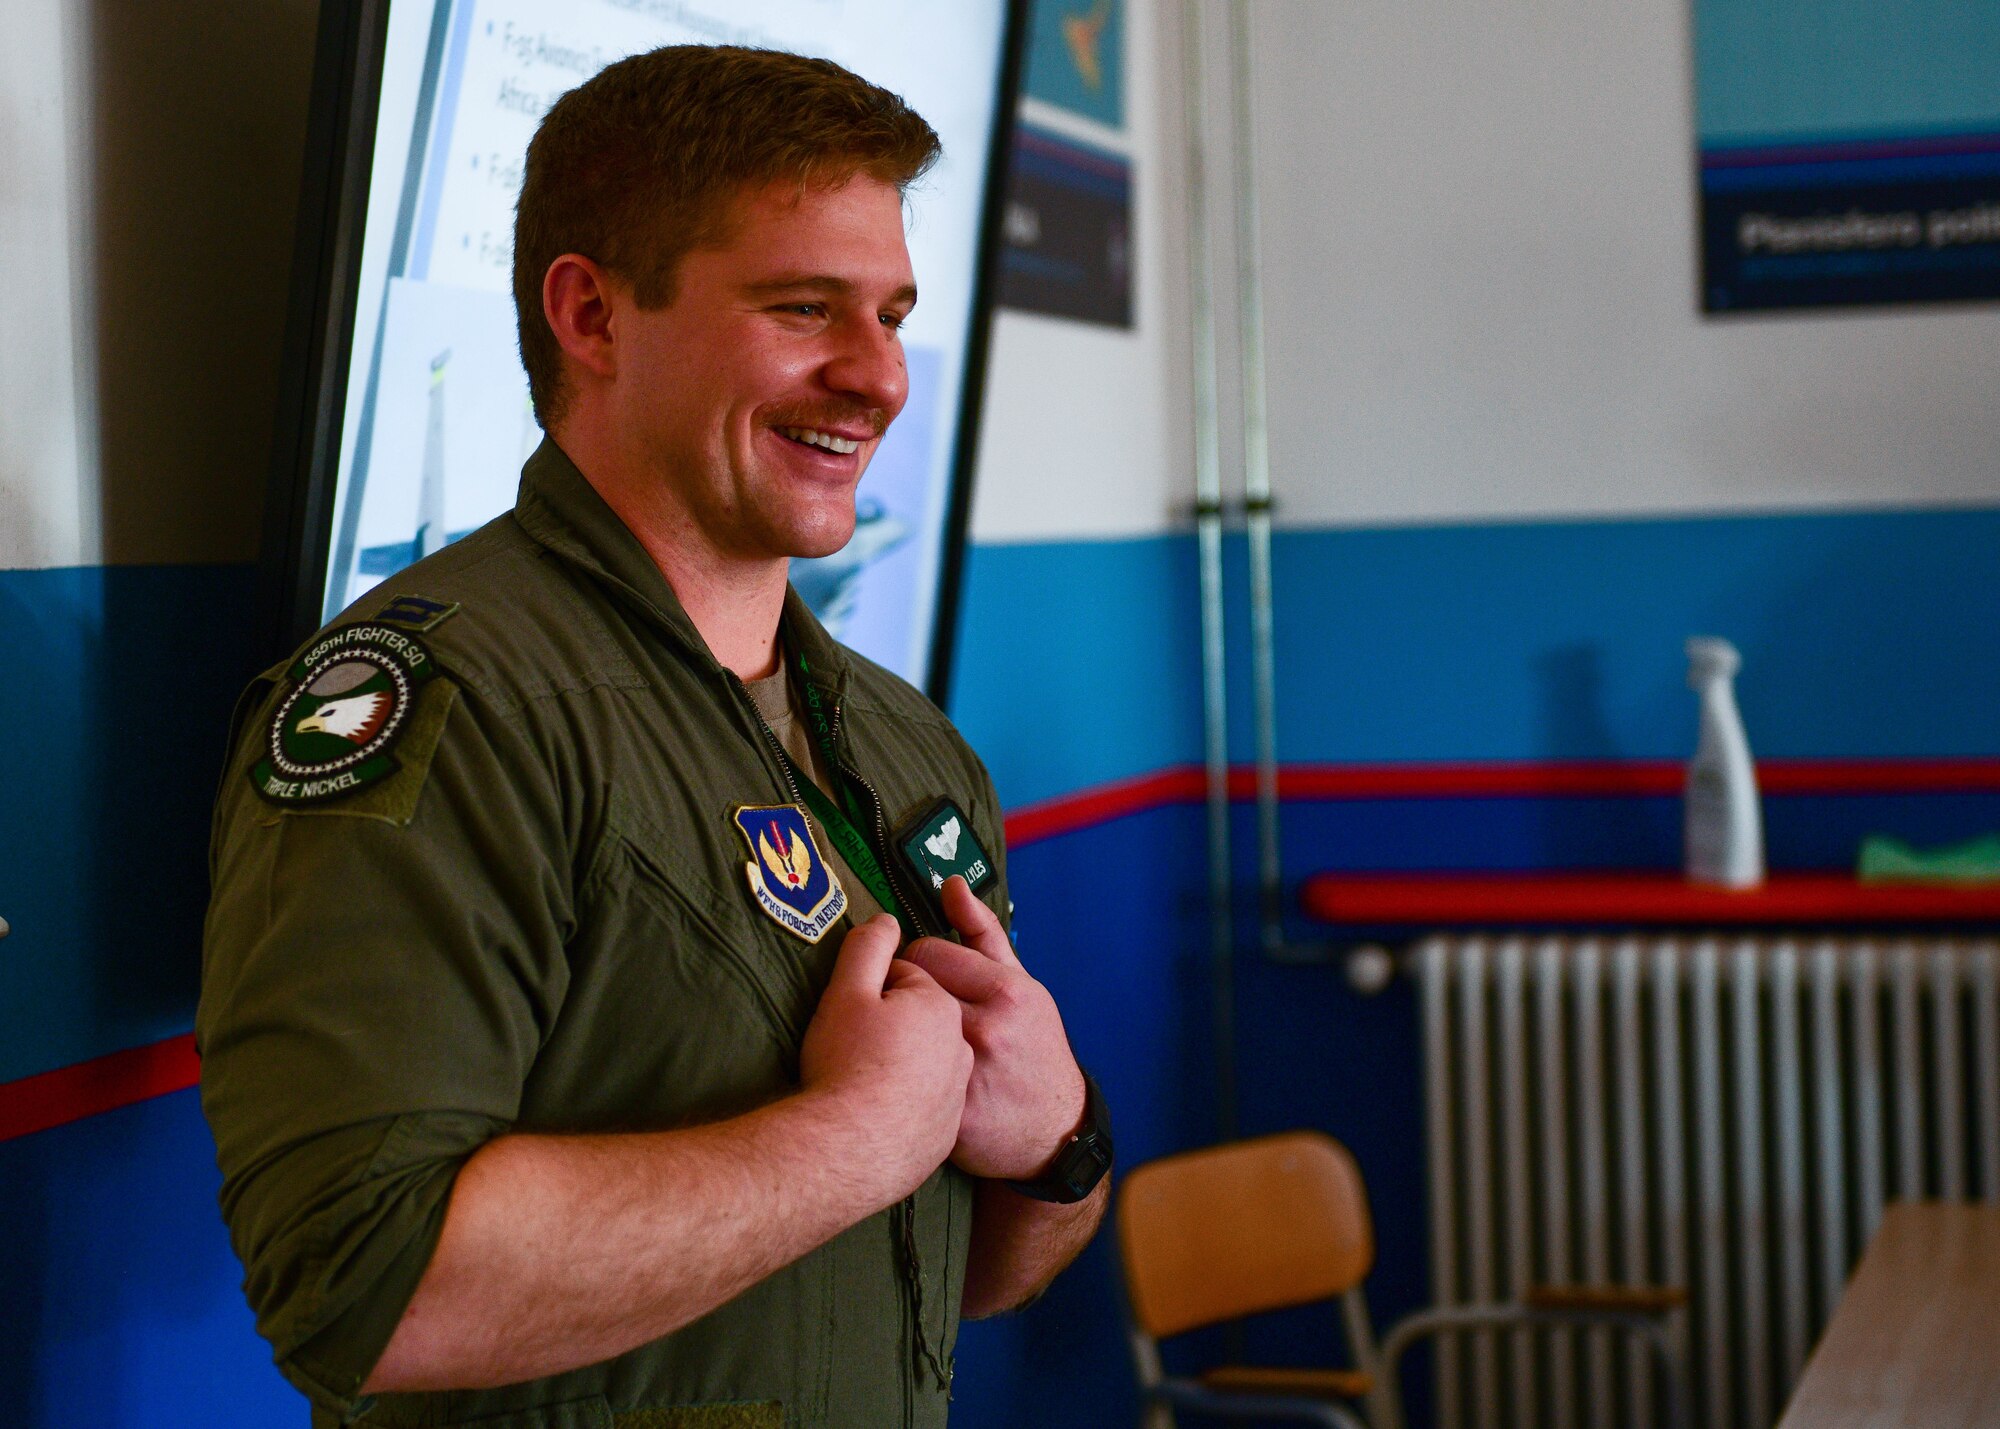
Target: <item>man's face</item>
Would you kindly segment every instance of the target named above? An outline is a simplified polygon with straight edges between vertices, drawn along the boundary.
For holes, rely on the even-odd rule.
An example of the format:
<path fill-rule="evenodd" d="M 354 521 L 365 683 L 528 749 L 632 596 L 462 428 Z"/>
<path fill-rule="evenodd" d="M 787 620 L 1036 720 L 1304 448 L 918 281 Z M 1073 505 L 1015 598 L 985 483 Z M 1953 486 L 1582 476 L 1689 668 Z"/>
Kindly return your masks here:
<path fill-rule="evenodd" d="M 827 555 L 844 547 L 854 530 L 854 491 L 885 430 L 907 399 L 907 375 L 898 329 L 917 299 L 898 192 L 892 185 L 859 175 L 836 190 L 805 190 L 782 184 L 740 195 L 726 246 L 692 251 L 679 264 L 674 301 L 651 313 L 625 305 L 618 317 L 617 417 L 650 470 L 657 472 L 672 506 L 714 554 L 734 560 Z"/>

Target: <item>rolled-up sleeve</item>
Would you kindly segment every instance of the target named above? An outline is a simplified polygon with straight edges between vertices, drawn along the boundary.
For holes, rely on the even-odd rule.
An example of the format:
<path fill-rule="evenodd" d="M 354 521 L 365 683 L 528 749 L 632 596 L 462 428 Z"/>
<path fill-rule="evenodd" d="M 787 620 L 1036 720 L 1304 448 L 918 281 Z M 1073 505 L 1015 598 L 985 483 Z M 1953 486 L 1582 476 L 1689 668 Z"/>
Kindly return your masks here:
<path fill-rule="evenodd" d="M 572 867 L 558 782 L 521 715 L 485 704 L 447 678 L 428 686 L 392 776 L 343 802 L 293 811 L 264 803 L 244 775 L 263 717 L 250 720 L 218 797 L 197 1037 L 202 1059 L 201 1102 L 217 1143 L 223 1215 L 245 1272 L 245 1293 L 282 1372 L 319 1405 L 345 1416 L 394 1331 L 436 1246 L 453 1180 L 467 1156 L 516 1120 L 524 1082 L 564 1000 Z"/>

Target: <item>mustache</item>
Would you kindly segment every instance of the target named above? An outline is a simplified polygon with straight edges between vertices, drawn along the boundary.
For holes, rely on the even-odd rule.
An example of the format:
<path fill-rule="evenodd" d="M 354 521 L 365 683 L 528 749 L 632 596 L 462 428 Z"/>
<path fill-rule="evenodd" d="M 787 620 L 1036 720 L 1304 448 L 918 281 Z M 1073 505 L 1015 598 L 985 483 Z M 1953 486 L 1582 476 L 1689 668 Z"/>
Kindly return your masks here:
<path fill-rule="evenodd" d="M 770 426 L 847 431 L 862 428 L 870 440 L 878 438 L 885 432 L 892 418 L 884 409 L 852 403 L 812 402 L 773 407 L 766 412 L 766 420 Z"/>

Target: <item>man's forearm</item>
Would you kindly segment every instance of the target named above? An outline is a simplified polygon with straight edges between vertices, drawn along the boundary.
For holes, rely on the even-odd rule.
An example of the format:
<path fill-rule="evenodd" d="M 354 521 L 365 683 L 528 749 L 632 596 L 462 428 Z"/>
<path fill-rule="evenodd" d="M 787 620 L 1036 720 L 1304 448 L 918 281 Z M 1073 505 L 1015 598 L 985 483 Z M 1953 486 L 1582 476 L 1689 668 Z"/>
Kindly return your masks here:
<path fill-rule="evenodd" d="M 597 1136 L 506 1135 L 481 1148 L 459 1169 L 436 1250 L 363 1392 L 487 1387 L 546 1376 L 614 1357 L 683 1326 L 916 1188 L 948 1155 L 961 1121 L 974 1053 L 963 1039 L 960 1005 L 916 966 L 896 960 L 896 922 L 883 915 L 847 933 L 799 1053 L 803 1091 L 728 1121 L 676 1131 Z"/>
<path fill-rule="evenodd" d="M 672 1132 L 595 1136 L 505 1135 L 482 1148 L 460 1169 L 437 1250 L 364 1392 L 483 1387 L 542 1377 L 615 1356 L 687 1324 L 904 1194 L 905 1188 L 887 1183 L 864 1144 L 839 1153 L 870 1135 L 834 1099 L 804 1092 L 729 1121 Z"/>
<path fill-rule="evenodd" d="M 1028 1302 L 1074 1260 L 1094 1234 L 1108 1206 L 1110 1179 L 1107 1175 L 1083 1201 L 1065 1205 L 1042 1202 L 1015 1192 L 999 1181 L 984 1180 L 978 1183 L 962 1312 L 967 1319 L 993 1315 Z"/>

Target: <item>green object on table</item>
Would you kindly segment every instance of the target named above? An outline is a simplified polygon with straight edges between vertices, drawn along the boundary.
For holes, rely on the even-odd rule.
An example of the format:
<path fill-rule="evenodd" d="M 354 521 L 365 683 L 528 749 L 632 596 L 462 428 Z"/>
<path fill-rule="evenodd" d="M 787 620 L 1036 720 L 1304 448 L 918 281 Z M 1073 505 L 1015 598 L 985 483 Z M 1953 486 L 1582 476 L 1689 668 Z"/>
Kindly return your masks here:
<path fill-rule="evenodd" d="M 1925 851 L 1888 836 L 1872 835 L 1863 840 L 1858 859 L 1858 879 L 1864 883 L 1877 882 L 1983 883 L 2000 881 L 2000 834 L 1990 834 L 1962 843 Z"/>

